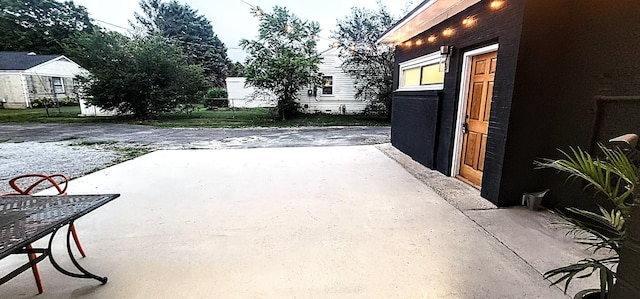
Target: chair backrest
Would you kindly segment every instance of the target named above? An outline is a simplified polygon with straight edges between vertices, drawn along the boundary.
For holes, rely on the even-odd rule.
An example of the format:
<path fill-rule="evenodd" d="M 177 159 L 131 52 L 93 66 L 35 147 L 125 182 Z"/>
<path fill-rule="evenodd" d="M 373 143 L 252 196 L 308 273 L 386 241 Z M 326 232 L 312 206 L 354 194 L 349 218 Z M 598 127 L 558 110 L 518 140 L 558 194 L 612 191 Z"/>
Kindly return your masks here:
<path fill-rule="evenodd" d="M 9 181 L 9 185 L 17 192 L 13 193 L 3 194 L 6 195 L 29 195 L 35 188 L 44 183 L 50 183 L 51 186 L 56 188 L 58 195 L 66 195 L 66 192 L 69 180 L 67 176 L 63 174 L 54 174 L 50 175 L 40 174 L 25 174 L 13 178 Z"/>

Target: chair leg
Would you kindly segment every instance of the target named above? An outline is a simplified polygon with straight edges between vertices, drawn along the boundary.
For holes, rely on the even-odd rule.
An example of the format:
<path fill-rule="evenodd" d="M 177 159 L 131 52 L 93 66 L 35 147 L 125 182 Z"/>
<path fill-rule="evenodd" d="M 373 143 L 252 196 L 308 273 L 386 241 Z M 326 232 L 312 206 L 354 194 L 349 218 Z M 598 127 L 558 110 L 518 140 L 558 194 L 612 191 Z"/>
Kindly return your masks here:
<path fill-rule="evenodd" d="M 80 243 L 74 224 L 71 224 L 70 229 L 75 243 L 82 257 L 86 257 L 86 255 Z"/>
<path fill-rule="evenodd" d="M 39 294 L 43 294 L 43 288 L 40 276 L 39 271 L 36 264 L 32 264 L 31 269 L 32 267 L 33 274 L 35 279 Z M 35 253 L 27 253 L 30 262 L 33 262 L 36 258 L 37 257 Z M 26 247 L 28 250 L 33 249 L 32 245 L 30 244 L 29 243 Z"/>

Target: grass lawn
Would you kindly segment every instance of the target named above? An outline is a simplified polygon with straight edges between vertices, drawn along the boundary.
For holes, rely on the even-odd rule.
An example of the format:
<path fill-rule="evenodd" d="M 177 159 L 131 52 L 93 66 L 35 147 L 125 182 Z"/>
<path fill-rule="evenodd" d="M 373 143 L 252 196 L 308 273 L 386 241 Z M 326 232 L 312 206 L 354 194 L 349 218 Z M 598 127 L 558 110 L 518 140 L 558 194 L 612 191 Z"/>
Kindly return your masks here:
<path fill-rule="evenodd" d="M 0 123 L 119 123 L 149 125 L 157 127 L 222 128 L 261 127 L 285 127 L 308 126 L 385 126 L 389 125 L 389 121 L 383 118 L 368 117 L 360 115 L 340 115 L 316 114 L 302 115 L 296 118 L 284 121 L 276 120 L 267 108 L 238 109 L 234 111 L 226 108 L 213 111 L 209 111 L 202 108 L 194 112 L 189 116 L 184 113 L 165 113 L 152 120 L 137 120 L 131 117 L 79 117 L 80 106 L 61 107 L 60 112 L 55 108 L 50 108 L 48 117 L 44 109 L 0 109 Z"/>

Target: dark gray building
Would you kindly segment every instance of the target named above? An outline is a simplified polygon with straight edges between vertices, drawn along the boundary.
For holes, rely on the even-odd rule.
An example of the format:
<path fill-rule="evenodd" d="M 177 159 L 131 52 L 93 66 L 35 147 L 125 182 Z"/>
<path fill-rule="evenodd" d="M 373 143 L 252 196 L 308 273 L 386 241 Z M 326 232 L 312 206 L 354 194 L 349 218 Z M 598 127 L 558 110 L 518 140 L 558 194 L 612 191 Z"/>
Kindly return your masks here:
<path fill-rule="evenodd" d="M 397 44 L 392 119 L 392 144 L 421 163 L 446 175 L 458 177 L 481 190 L 481 196 L 500 206 L 518 205 L 523 193 L 551 188 L 546 206 L 582 206 L 582 200 L 568 195 L 579 193 L 582 186 L 567 186 L 565 178 L 550 171 L 534 170 L 533 161 L 545 157 L 560 157 L 557 150 L 575 146 L 596 150 L 596 144 L 625 133 L 640 133 L 640 57 L 637 53 L 640 48 L 640 0 L 607 1 L 592 0 L 426 0 L 381 37 L 379 42 Z"/>

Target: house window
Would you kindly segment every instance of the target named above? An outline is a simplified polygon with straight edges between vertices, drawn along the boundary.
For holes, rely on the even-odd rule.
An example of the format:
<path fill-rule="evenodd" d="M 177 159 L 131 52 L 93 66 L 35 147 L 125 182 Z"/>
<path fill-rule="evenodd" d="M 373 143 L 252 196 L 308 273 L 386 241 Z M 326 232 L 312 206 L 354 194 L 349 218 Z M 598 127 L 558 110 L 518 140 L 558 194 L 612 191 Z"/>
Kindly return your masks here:
<path fill-rule="evenodd" d="M 444 86 L 444 72 L 440 52 L 435 52 L 430 54 L 398 64 L 400 67 L 400 85 L 398 90 L 441 90 Z"/>
<path fill-rule="evenodd" d="M 332 76 L 323 76 L 323 80 L 322 93 L 324 95 L 331 95 L 333 92 L 333 80 Z"/>
<path fill-rule="evenodd" d="M 64 90 L 63 79 L 60 77 L 52 77 L 52 81 L 53 89 L 55 93 L 62 93 L 66 92 Z"/>

